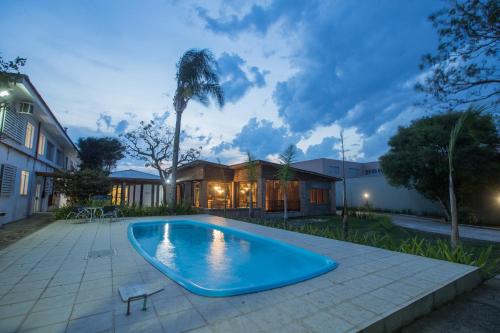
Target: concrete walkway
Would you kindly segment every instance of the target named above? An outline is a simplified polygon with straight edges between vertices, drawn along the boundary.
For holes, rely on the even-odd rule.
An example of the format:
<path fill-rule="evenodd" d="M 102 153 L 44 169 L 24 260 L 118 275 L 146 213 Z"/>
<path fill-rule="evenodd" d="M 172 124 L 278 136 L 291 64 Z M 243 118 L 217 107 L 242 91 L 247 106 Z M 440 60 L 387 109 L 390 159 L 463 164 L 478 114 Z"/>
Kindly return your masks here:
<path fill-rule="evenodd" d="M 0 251 L 0 332 L 119 332 L 267 332 L 392 332 L 476 286 L 480 281 L 478 268 L 468 266 L 277 229 L 206 215 L 127 219 L 113 223 L 67 224 L 57 221 Z M 267 291 L 229 297 L 203 297 L 189 292 L 154 268 L 133 248 L 127 237 L 127 227 L 131 221 L 193 219 L 245 231 L 279 240 L 329 256 L 340 264 L 337 269 L 310 280 Z M 140 311 L 141 302 L 135 302 L 130 316 L 125 315 L 126 307 L 117 294 L 117 287 L 137 283 L 164 284 L 165 290 L 151 297 L 147 311 Z M 108 250 L 110 256 L 96 257 L 89 256 L 89 252 Z M 215 248 L 223 248 L 221 240 L 214 240 Z"/>
<path fill-rule="evenodd" d="M 500 275 L 487 281 L 479 287 L 465 294 L 446 306 L 416 321 L 401 331 L 404 333 L 429 333 L 436 332 L 447 333 L 470 332 L 483 333 L 492 332 L 500 332 Z"/>
<path fill-rule="evenodd" d="M 389 215 L 391 218 L 393 223 L 399 226 L 416 230 L 446 235 L 450 235 L 450 225 L 439 221 L 427 218 L 422 218 L 410 216 L 394 215 Z M 500 242 L 500 229 L 467 226 L 465 225 L 460 225 L 459 229 L 461 237 L 465 238 L 495 242 Z"/>

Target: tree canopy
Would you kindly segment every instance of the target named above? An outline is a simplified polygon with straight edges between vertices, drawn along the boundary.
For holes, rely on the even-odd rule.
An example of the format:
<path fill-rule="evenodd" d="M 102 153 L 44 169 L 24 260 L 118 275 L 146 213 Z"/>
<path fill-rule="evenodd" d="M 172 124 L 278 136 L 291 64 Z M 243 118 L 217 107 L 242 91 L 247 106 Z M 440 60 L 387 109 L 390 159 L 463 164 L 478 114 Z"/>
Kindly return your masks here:
<path fill-rule="evenodd" d="M 389 141 L 390 151 L 380 158 L 384 174 L 392 185 L 413 188 L 428 198 L 440 202 L 445 210 L 445 214 L 449 214 L 448 174 L 449 170 L 448 150 L 451 132 L 463 112 L 447 112 L 413 121 L 408 127 L 400 127 L 398 131 Z M 500 189 L 500 137 L 491 114 L 471 109 L 456 140 L 454 155 L 454 174 L 457 199 L 461 206 L 471 208 L 472 198 L 488 194 L 490 196 Z"/>
<path fill-rule="evenodd" d="M 20 69 L 24 66 L 26 62 L 26 58 L 17 57 L 13 60 L 4 60 L 0 54 L 0 89 L 8 88 L 12 84 L 16 82 L 19 76 L 15 74 L 20 74 Z"/>
<path fill-rule="evenodd" d="M 199 49 L 192 49 L 185 52 L 177 65 L 177 72 L 176 76 L 177 82 L 177 86 L 174 98 L 174 106 L 176 113 L 182 113 L 192 98 L 205 105 L 209 104 L 209 98 L 213 97 L 220 108 L 224 105 L 224 93 L 219 83 L 219 79 L 217 69 L 217 63 L 212 53 L 207 49 L 197 50 Z"/>
<path fill-rule="evenodd" d="M 144 161 L 146 167 L 152 167 L 157 170 L 162 181 L 165 182 L 169 177 L 172 171 L 173 142 L 174 138 L 173 130 L 166 125 L 151 120 L 149 123 L 141 122 L 137 128 L 122 135 L 121 138 L 127 154 L 133 158 Z M 201 147 L 197 149 L 191 148 L 181 152 L 178 160 L 179 166 L 184 165 L 197 159 L 200 155 Z"/>
<path fill-rule="evenodd" d="M 450 1 L 450 6 L 431 15 L 429 19 L 437 30 L 439 40 L 436 53 L 424 55 L 420 66 L 421 70 L 428 70 L 423 81 L 417 84 L 415 88 L 427 94 L 433 100 L 447 108 L 453 108 L 457 106 L 474 102 L 480 102 L 485 105 L 498 105 L 500 89 L 500 74 L 497 67 L 500 44 L 500 22 L 499 17 L 500 9 L 498 0 L 471 0 L 467 1 Z"/>
<path fill-rule="evenodd" d="M 108 195 L 111 189 L 111 181 L 103 171 L 96 169 L 82 169 L 84 170 L 72 171 L 57 171 L 54 180 L 56 189 L 67 196 L 71 203 L 81 203 L 89 200 L 96 195 Z"/>
<path fill-rule="evenodd" d="M 110 173 L 112 169 L 116 167 L 117 162 L 124 157 L 125 148 L 122 144 L 119 139 L 110 137 L 96 138 L 98 137 L 89 137 L 85 138 L 80 138 L 77 143 L 80 153 L 81 165 L 81 169 L 85 169 L 100 170 L 106 173 Z"/>

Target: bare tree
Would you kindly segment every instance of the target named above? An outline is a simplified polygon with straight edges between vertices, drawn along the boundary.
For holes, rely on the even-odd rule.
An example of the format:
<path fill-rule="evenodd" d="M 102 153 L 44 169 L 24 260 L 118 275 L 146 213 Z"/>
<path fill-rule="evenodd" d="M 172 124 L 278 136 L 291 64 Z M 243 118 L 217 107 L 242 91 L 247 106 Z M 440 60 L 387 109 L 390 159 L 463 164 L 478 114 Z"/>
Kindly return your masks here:
<path fill-rule="evenodd" d="M 131 157 L 145 162 L 145 167 L 152 167 L 158 171 L 164 191 L 164 204 L 166 204 L 167 182 L 172 172 L 172 166 L 174 134 L 172 129 L 166 125 L 160 124 L 153 120 L 148 123 L 141 122 L 139 127 L 122 135 L 121 136 L 123 144 L 126 148 L 127 154 Z M 199 158 L 201 147 L 197 149 L 191 148 L 179 154 L 178 165 L 180 167 Z M 172 183 L 174 193 L 176 184 Z"/>
<path fill-rule="evenodd" d="M 344 139 L 343 130 L 341 130 L 340 135 L 341 142 L 342 156 L 342 167 L 343 189 L 343 198 L 342 221 L 342 230 L 344 239 L 347 238 L 348 234 L 348 218 L 347 195 L 346 183 L 345 162 L 345 158 Z"/>

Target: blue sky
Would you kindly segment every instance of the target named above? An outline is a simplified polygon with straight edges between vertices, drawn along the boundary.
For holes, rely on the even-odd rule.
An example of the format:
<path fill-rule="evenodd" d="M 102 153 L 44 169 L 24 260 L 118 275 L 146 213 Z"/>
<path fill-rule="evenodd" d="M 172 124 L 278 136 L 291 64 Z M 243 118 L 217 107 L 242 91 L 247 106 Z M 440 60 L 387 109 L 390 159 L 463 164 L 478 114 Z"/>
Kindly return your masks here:
<path fill-rule="evenodd" d="M 218 60 L 220 75 L 228 103 L 222 110 L 191 103 L 183 118 L 183 127 L 190 135 L 186 145 L 203 145 L 202 157 L 209 159 L 218 157 L 227 162 L 240 162 L 249 149 L 259 158 L 272 159 L 289 144 L 298 144 L 301 159 L 323 157 L 338 158 L 340 128 L 344 128 L 349 158 L 362 161 L 375 160 L 387 150 L 387 139 L 401 126 L 425 114 L 426 110 L 415 104 L 420 97 L 412 88 L 422 75 L 418 68 L 420 56 L 436 49 L 437 37 L 426 17 L 446 4 L 437 0 L 393 1 L 373 0 L 316 1 L 272 0 L 251 3 L 247 1 L 102 1 L 39 1 L 3 0 L 0 15 L 0 27 L 4 37 L 0 40 L 0 51 L 5 59 L 20 55 L 29 59 L 25 70 L 63 124 L 68 127 L 71 138 L 93 135 L 116 135 L 134 127 L 142 120 L 161 119 L 173 125 L 172 97 L 175 87 L 175 65 L 184 51 L 190 48 L 210 48 Z M 119 168 L 142 164 L 126 159 Z"/>

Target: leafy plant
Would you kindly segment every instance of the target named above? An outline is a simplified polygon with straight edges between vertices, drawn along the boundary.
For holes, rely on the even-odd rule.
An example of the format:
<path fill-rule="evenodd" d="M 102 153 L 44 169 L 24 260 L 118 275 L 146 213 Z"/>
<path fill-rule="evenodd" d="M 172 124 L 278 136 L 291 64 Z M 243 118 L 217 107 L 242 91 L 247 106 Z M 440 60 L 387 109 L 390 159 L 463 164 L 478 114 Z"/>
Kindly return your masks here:
<path fill-rule="evenodd" d="M 364 225 L 369 224 L 373 226 L 365 231 L 356 230 L 349 233 L 347 237 L 344 237 L 340 220 L 335 223 L 328 222 L 324 223 L 307 223 L 296 227 L 293 223 L 286 223 L 272 220 L 258 219 L 247 219 L 248 222 L 256 223 L 267 226 L 277 228 L 328 238 L 342 240 L 365 245 L 416 255 L 479 267 L 483 275 L 487 277 L 498 274 L 498 267 L 500 263 L 500 259 L 494 256 L 492 246 L 487 247 L 480 250 L 467 247 L 462 244 L 453 249 L 448 242 L 442 239 L 433 240 L 418 236 L 400 239 L 396 239 L 392 236 L 396 229 L 403 229 L 393 225 L 387 216 L 371 216 L 369 220 L 365 220 L 358 217 L 358 221 Z"/>

